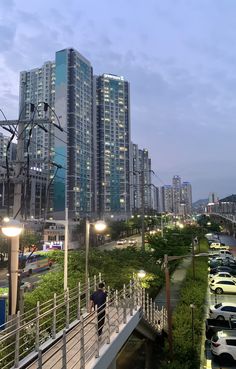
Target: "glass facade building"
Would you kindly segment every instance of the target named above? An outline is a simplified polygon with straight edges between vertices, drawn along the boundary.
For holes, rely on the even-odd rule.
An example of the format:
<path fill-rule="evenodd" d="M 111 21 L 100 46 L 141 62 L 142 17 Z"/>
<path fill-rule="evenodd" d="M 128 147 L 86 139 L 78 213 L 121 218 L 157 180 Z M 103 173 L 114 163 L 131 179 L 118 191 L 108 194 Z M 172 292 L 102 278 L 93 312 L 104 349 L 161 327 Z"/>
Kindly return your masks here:
<path fill-rule="evenodd" d="M 45 62 L 42 67 L 20 73 L 20 113 L 22 119 L 30 119 L 48 117 L 52 123 L 47 127 L 47 133 L 35 125 L 30 143 L 30 151 L 31 161 L 35 158 L 37 165 L 47 170 L 49 184 L 56 169 L 54 163 L 59 166 L 50 191 L 49 212 L 58 218 L 64 218 L 64 212 L 66 205 L 69 209 L 69 218 L 76 218 L 90 214 L 93 209 L 93 176 L 92 172 L 93 150 L 93 72 L 90 62 L 74 49 L 66 49 L 56 52 L 55 62 Z M 31 128 L 29 124 L 25 131 L 25 144 L 27 147 L 28 136 Z M 46 113 L 44 110 L 44 101 L 51 106 Z M 38 109 L 32 114 L 31 107 L 32 102 Z M 59 124 L 63 128 L 62 132 L 53 123 Z"/>
<path fill-rule="evenodd" d="M 129 83 L 119 76 L 108 74 L 104 74 L 95 78 L 96 92 L 96 160 L 97 165 L 96 169 L 97 185 L 97 206 L 100 216 L 116 215 L 121 217 L 126 216 L 130 213 L 130 162 L 129 158 L 130 152 L 130 120 L 129 97 Z"/>

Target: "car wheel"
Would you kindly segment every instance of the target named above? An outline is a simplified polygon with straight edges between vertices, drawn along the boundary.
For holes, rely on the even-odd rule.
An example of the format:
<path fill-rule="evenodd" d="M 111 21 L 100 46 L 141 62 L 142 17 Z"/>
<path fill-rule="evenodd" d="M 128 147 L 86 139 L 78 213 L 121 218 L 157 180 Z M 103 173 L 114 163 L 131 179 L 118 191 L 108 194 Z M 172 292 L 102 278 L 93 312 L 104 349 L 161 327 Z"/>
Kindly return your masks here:
<path fill-rule="evenodd" d="M 225 317 L 221 315 L 219 315 L 219 317 L 218 315 L 216 319 L 221 320 L 225 320 Z"/>
<path fill-rule="evenodd" d="M 220 363 L 223 364 L 227 363 L 231 363 L 235 360 L 233 358 L 230 354 L 226 353 L 224 353 L 220 355 L 219 360 L 220 358 Z"/>
<path fill-rule="evenodd" d="M 223 289 L 218 287 L 219 288 L 216 288 L 215 292 L 218 294 L 222 294 L 223 293 Z"/>

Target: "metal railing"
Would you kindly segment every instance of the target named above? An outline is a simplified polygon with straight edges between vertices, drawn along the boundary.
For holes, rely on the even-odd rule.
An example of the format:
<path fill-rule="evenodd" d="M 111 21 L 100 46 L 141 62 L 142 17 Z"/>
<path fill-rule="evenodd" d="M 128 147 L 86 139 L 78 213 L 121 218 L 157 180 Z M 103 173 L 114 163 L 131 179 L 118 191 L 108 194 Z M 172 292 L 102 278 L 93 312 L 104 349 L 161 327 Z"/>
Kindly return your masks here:
<path fill-rule="evenodd" d="M 142 316 L 156 331 L 160 331 L 166 327 L 166 309 L 159 310 L 153 301 L 137 282 L 132 281 L 120 291 L 108 291 L 106 303 L 91 313 L 86 312 L 86 297 L 92 288 L 96 290 L 97 278 L 94 277 L 93 283 L 88 283 L 89 291 L 85 291 L 85 287 L 79 283 L 77 288 L 71 289 L 60 295 L 55 294 L 53 299 L 41 304 L 37 302 L 37 307 L 22 315 L 18 313 L 16 318 L 8 323 L 0 336 L 0 369 L 18 368 L 23 359 L 33 363 L 27 367 L 34 369 L 65 368 L 85 368 L 85 364 L 93 357 L 99 357 L 101 348 L 104 343 L 109 344 L 113 334 L 118 334 L 121 327 L 138 309 L 142 311 Z"/>

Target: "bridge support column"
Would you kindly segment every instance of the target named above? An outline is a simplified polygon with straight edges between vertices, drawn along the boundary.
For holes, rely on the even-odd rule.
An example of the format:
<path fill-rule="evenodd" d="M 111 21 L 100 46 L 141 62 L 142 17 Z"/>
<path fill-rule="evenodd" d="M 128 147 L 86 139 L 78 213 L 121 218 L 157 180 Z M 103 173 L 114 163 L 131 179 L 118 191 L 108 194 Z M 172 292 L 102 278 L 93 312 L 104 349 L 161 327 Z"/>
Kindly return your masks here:
<path fill-rule="evenodd" d="M 113 360 L 107 369 L 116 369 L 116 358 L 114 359 Z"/>
<path fill-rule="evenodd" d="M 153 346 L 151 341 L 146 339 L 145 342 L 145 369 L 152 369 L 153 365 L 152 364 L 152 350 Z"/>

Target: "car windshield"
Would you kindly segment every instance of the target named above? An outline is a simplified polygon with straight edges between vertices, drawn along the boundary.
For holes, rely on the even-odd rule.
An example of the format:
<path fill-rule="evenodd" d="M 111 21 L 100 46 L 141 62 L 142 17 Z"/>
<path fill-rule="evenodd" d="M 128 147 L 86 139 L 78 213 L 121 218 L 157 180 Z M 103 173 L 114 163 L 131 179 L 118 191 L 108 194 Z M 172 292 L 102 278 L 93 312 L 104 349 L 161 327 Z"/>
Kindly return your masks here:
<path fill-rule="evenodd" d="M 214 306 L 216 310 L 217 309 L 220 308 L 222 305 L 222 303 L 219 303 Z"/>

